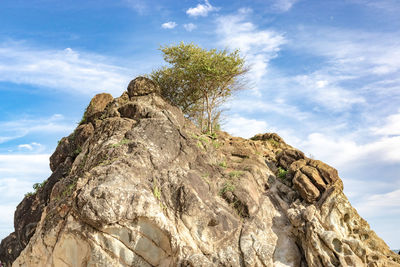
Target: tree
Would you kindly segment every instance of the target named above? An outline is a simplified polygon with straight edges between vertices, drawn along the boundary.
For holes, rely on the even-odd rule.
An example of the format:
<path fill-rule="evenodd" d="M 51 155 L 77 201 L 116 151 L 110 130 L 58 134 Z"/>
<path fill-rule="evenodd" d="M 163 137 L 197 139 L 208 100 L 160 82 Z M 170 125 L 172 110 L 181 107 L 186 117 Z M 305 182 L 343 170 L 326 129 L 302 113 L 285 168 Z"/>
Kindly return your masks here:
<path fill-rule="evenodd" d="M 193 43 L 185 44 L 182 41 L 179 45 L 166 46 L 159 48 L 164 54 L 164 59 L 170 66 L 161 68 L 152 72 L 149 77 L 160 86 L 162 96 L 181 108 L 184 113 L 204 130 L 212 133 L 218 122 L 219 117 L 221 113 L 221 106 L 235 91 L 244 89 L 240 81 L 240 77 L 248 71 L 243 58 L 239 54 L 239 49 L 229 53 L 226 49 L 221 51 L 214 49 L 209 50 L 203 49 Z"/>

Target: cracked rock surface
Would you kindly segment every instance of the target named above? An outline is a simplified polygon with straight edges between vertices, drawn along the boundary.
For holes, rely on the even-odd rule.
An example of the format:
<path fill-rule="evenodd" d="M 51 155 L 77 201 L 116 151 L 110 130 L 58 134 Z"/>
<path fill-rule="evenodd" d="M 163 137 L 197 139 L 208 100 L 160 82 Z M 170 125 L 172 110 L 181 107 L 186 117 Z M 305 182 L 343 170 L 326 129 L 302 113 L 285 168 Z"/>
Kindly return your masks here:
<path fill-rule="evenodd" d="M 202 134 L 191 122 L 186 119 L 178 108 L 170 105 L 157 94 L 159 90 L 144 77 L 131 82 L 127 92 L 115 99 L 106 94 L 96 96 L 91 102 L 86 115 L 73 134 L 62 139 L 51 158 L 50 164 L 53 174 L 38 192 L 24 199 L 18 207 L 15 216 L 15 232 L 1 242 L 0 259 L 7 266 L 149 266 L 278 266 L 309 267 L 332 266 L 400 266 L 400 256 L 394 253 L 370 228 L 367 222 L 361 218 L 343 193 L 343 185 L 335 169 L 322 162 L 305 157 L 302 152 L 288 145 L 276 134 L 269 133 L 257 135 L 251 139 L 232 137 L 223 131 L 214 136 Z"/>

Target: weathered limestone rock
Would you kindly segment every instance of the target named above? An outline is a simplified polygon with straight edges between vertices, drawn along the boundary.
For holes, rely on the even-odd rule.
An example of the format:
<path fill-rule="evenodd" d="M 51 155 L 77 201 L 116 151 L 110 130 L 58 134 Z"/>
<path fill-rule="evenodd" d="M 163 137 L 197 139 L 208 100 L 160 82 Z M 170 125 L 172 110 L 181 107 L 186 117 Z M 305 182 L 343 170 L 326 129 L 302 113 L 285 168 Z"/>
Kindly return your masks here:
<path fill-rule="evenodd" d="M 151 80 L 145 77 L 137 77 L 129 83 L 127 90 L 130 97 L 147 95 L 153 93 L 160 93 L 160 90 L 156 84 Z"/>
<path fill-rule="evenodd" d="M 333 266 L 400 266 L 400 256 L 392 252 L 352 207 L 342 191 L 342 184 L 335 169 L 319 161 L 306 158 L 302 152 L 286 144 L 278 135 L 268 133 L 249 139 L 233 137 L 218 131 L 217 138 L 203 134 L 176 108 L 165 102 L 148 79 L 140 77 L 129 84 L 128 92 L 115 99 L 96 96 L 92 103 L 97 109 L 68 137 L 62 139 L 50 161 L 53 174 L 38 192 L 22 201 L 15 215 L 15 232 L 1 242 L 0 259 L 7 266 L 197 266 L 274 266 L 278 267 Z M 283 169 L 288 171 L 284 176 L 276 175 Z"/>
<path fill-rule="evenodd" d="M 100 93 L 102 94 L 97 94 L 91 101 L 86 110 L 84 116 L 84 120 L 85 118 L 87 122 L 93 122 L 95 118 L 96 119 L 99 118 L 108 104 L 113 101 L 114 98 L 110 94 L 106 93 Z"/>

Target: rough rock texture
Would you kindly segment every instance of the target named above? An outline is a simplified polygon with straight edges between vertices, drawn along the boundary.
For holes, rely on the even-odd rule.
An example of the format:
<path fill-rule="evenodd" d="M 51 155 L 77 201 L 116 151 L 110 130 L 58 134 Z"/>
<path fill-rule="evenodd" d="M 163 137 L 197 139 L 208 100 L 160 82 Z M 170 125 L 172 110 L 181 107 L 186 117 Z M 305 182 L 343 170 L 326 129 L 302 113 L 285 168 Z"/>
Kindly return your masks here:
<path fill-rule="evenodd" d="M 129 92 L 98 107 L 100 113 L 90 120 L 86 118 L 69 137 L 63 138 L 51 158 L 50 164 L 53 174 L 38 192 L 22 201 L 15 215 L 15 232 L 1 242 L 0 249 L 0 260 L 8 266 L 239 266 L 400 266 L 400 256 L 391 251 L 352 207 L 343 192 L 343 185 L 335 169 L 317 160 L 308 159 L 302 152 L 288 145 L 276 134 L 257 135 L 250 140 L 231 136 L 224 132 L 218 132 L 217 137 L 201 134 L 197 128 L 183 116 L 179 109 L 170 105 L 157 95 L 148 80 L 131 81 Z"/>
<path fill-rule="evenodd" d="M 128 86 L 127 90 L 129 97 L 142 96 L 147 95 L 151 93 L 160 93 L 160 89 L 158 87 L 154 82 L 149 79 L 145 77 L 138 77 L 133 80 L 132 80 Z"/>

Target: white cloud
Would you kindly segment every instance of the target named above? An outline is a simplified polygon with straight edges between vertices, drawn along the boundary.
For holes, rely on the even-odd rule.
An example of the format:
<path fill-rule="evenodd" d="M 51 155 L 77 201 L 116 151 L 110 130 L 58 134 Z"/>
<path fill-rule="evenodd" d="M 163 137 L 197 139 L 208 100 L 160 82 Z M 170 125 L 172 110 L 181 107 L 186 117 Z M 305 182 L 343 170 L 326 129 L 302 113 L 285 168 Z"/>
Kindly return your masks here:
<path fill-rule="evenodd" d="M 224 47 L 228 47 L 232 49 L 240 49 L 241 53 L 245 55 L 247 61 L 251 68 L 249 75 L 249 79 L 254 82 L 256 90 L 259 87 L 259 83 L 265 74 L 266 74 L 269 61 L 277 56 L 281 46 L 285 43 L 285 39 L 283 35 L 272 30 L 260 30 L 251 22 L 246 18 L 250 11 L 251 10 L 242 10 L 236 15 L 221 16 L 217 20 L 217 33 L 220 39 L 220 45 Z"/>
<path fill-rule="evenodd" d="M 7 235 L 13 231 L 13 215 L 17 205 L 23 198 L 25 193 L 33 191 L 32 186 L 34 183 L 41 182 L 49 177 L 50 173 L 49 164 L 49 154 L 29 154 L 31 155 L 19 154 L 15 155 L 0 154 L 0 215 L 1 213 L 0 222 L 0 240 L 7 236 Z"/>
<path fill-rule="evenodd" d="M 285 12 L 289 11 L 298 0 L 275 0 L 272 6 L 273 9 L 281 12 Z"/>
<path fill-rule="evenodd" d="M 195 24 L 191 23 L 187 24 L 184 24 L 184 28 L 188 31 L 190 32 L 197 28 L 197 26 Z"/>
<path fill-rule="evenodd" d="M 330 136 L 320 133 L 313 133 L 308 135 L 307 139 L 295 145 L 302 149 L 302 151 L 315 155 L 318 158 L 341 170 L 360 169 L 364 168 L 365 166 L 389 164 L 400 164 L 400 136 L 388 137 L 384 137 L 380 139 L 374 139 L 367 143 L 359 144 L 350 136 L 346 136 L 340 137 Z"/>
<path fill-rule="evenodd" d="M 400 52 L 398 48 L 398 44 L 399 38 L 396 38 L 397 34 L 393 33 L 389 34 L 346 30 L 335 28 L 313 27 L 302 27 L 295 33 L 294 40 L 288 44 L 304 52 L 320 56 L 326 57 L 328 70 L 337 75 L 343 75 L 355 77 L 374 75 L 378 77 L 400 71 Z"/>
<path fill-rule="evenodd" d="M 367 195 L 363 200 L 363 201 L 358 203 L 357 208 L 359 212 L 365 216 L 372 217 L 376 217 L 385 215 L 394 216 L 400 216 L 400 189 L 398 189 L 385 193 L 379 194 Z"/>
<path fill-rule="evenodd" d="M 232 135 L 247 138 L 249 138 L 259 133 L 263 133 L 267 132 L 267 123 L 264 121 L 253 119 L 249 119 L 241 116 L 237 114 L 233 114 L 235 115 L 229 117 L 224 125 L 224 129 Z"/>
<path fill-rule="evenodd" d="M 29 144 L 20 144 L 19 146 L 18 144 L 18 148 L 23 149 L 27 149 L 31 151 L 33 150 L 33 147 Z"/>
<path fill-rule="evenodd" d="M 110 59 L 93 54 L 85 53 L 80 53 L 70 48 L 59 50 L 35 49 L 20 43 L 12 42 L 0 44 L 0 81 L 9 82 L 20 84 L 28 84 L 36 86 L 43 86 L 48 88 L 83 94 L 92 94 L 106 91 L 115 94 L 120 94 L 126 87 L 130 79 L 129 70 L 106 62 Z"/>
<path fill-rule="evenodd" d="M 38 153 L 42 152 L 45 148 L 43 145 L 35 142 L 33 142 L 29 144 L 22 144 L 18 145 L 18 148 L 21 150 L 25 150 L 34 151 L 34 149 L 36 153 Z"/>
<path fill-rule="evenodd" d="M 163 23 L 161 26 L 162 28 L 167 29 L 172 29 L 176 27 L 177 25 L 177 23 L 172 21 L 168 21 L 170 22 Z"/>
<path fill-rule="evenodd" d="M 49 165 L 49 159 L 50 155 L 48 154 L 0 154 L 0 180 L 3 181 L 8 177 L 10 179 L 16 179 L 21 181 L 25 180 L 44 180 L 48 176 L 50 172 Z"/>
<path fill-rule="evenodd" d="M 400 111 L 399 109 L 399 113 L 388 116 L 385 121 L 385 124 L 379 127 L 373 127 L 372 130 L 375 134 L 380 135 L 400 135 Z"/>
<path fill-rule="evenodd" d="M 313 101 L 323 107 L 329 110 L 338 111 L 342 111 L 352 107 L 355 104 L 365 103 L 365 99 L 357 94 L 349 90 L 344 89 L 338 85 L 338 82 L 342 81 L 346 79 L 345 77 L 333 77 L 329 75 L 322 75 L 317 72 L 309 75 L 300 75 L 293 77 L 293 82 L 296 83 L 295 87 L 296 87 L 301 96 Z"/>
<path fill-rule="evenodd" d="M 22 119 L 11 121 L 6 121 L 0 122 L 0 144 L 11 140 L 20 138 L 32 133 L 62 133 L 66 134 L 74 129 L 74 125 L 67 121 L 59 114 L 55 114 L 49 118 Z M 21 144 L 21 148 L 25 148 L 30 150 L 30 148 L 43 148 L 40 144 L 36 143 L 32 143 L 30 144 Z"/>
<path fill-rule="evenodd" d="M 220 8 L 214 7 L 210 4 L 208 0 L 205 0 L 205 3 L 203 4 L 198 4 L 196 7 L 190 8 L 186 11 L 186 14 L 193 17 L 203 16 L 203 17 L 207 16 L 209 12 L 216 11 L 220 10 L 218 9 Z"/>
<path fill-rule="evenodd" d="M 305 112 L 300 111 L 297 107 L 292 105 L 288 105 L 283 99 L 276 99 L 269 102 L 260 100 L 254 100 L 253 96 L 252 99 L 237 98 L 224 104 L 224 107 L 234 110 L 234 112 L 255 113 L 274 113 L 280 116 L 285 117 L 295 118 L 297 120 L 302 121 L 309 118 L 309 114 Z"/>
<path fill-rule="evenodd" d="M 0 240 L 1 240 L 7 236 L 12 232 L 14 231 L 13 224 L 14 214 L 16 207 L 17 203 L 13 204 L 3 205 L 5 204 L 0 204 L 0 215 L 1 213 L 0 220 Z"/>

